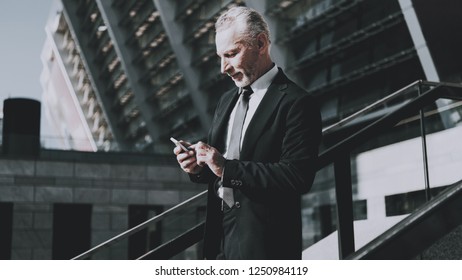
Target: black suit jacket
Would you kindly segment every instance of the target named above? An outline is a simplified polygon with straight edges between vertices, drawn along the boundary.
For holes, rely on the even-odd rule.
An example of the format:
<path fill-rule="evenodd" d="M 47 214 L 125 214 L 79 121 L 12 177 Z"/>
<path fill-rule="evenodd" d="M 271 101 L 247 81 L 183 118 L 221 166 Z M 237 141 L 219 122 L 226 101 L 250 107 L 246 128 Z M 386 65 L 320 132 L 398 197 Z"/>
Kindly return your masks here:
<path fill-rule="evenodd" d="M 288 79 L 280 68 L 279 71 L 262 100 L 249 125 L 244 137 L 239 160 L 226 160 L 223 182 L 224 186 L 233 188 L 236 205 L 236 220 L 239 239 L 239 248 L 244 259 L 300 259 L 302 247 L 300 195 L 309 191 L 315 175 L 315 166 L 321 134 L 321 119 L 319 109 L 312 98 L 304 90 Z M 207 167 L 198 175 L 192 175 L 191 179 L 195 182 L 209 183 L 206 225 L 204 240 L 204 258 L 215 259 L 220 250 L 220 244 L 222 236 L 222 224 L 221 199 L 217 197 L 215 187 L 217 178 Z M 218 103 L 209 136 L 208 143 L 223 153 L 229 116 L 237 100 L 237 90 L 233 90 L 223 95 Z"/>

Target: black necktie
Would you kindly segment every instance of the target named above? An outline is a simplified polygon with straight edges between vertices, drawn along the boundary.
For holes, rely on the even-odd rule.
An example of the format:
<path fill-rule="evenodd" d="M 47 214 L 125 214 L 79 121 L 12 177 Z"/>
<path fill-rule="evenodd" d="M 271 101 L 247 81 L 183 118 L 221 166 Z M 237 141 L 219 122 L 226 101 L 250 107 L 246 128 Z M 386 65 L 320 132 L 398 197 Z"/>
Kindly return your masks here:
<path fill-rule="evenodd" d="M 241 89 L 240 95 L 234 118 L 233 126 L 230 132 L 231 133 L 229 146 L 227 152 L 227 159 L 239 159 L 240 153 L 240 145 L 242 137 L 242 132 L 245 119 L 248 108 L 248 105 L 250 97 L 253 92 L 249 85 Z M 222 189 L 221 196 L 225 203 L 230 207 L 234 204 L 233 189 L 225 187 L 221 187 Z"/>

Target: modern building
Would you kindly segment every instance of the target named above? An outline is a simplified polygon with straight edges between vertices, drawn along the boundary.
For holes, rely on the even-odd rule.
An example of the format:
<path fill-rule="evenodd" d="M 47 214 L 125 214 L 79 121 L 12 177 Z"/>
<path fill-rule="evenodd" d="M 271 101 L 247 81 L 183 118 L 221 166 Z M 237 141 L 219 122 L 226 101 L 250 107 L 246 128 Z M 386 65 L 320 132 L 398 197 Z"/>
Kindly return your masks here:
<path fill-rule="evenodd" d="M 283 0 L 225 0 L 221 1 L 197 0 L 63 0 L 55 2 L 46 29 L 47 38 L 42 55 L 44 69 L 42 77 L 44 108 L 58 140 L 49 147 L 85 151 L 140 152 L 150 154 L 166 154 L 172 151 L 171 136 L 193 142 L 206 137 L 220 93 L 235 86 L 228 78 L 220 74 L 214 43 L 214 22 L 223 11 L 234 5 L 247 5 L 261 12 L 268 21 L 272 34 L 272 54 L 278 66 L 282 67 L 290 77 L 316 98 L 321 107 L 324 128 L 328 127 L 417 80 L 460 83 L 462 79 L 461 57 L 462 38 L 451 32 L 462 27 L 462 21 L 458 13 L 462 4 L 452 0 Z M 421 197 L 425 184 L 420 151 L 420 123 L 410 118 L 392 131 L 381 134 L 355 151 L 351 158 L 353 175 L 355 218 L 364 222 L 364 227 L 377 229 L 371 236 L 379 234 L 387 227 L 411 212 L 424 201 Z M 432 187 L 443 188 L 459 178 L 453 171 L 460 167 L 462 161 L 452 155 L 462 153 L 452 140 L 460 135 L 461 109 L 459 103 L 440 99 L 426 111 L 429 144 L 435 143 L 430 153 L 451 167 L 430 166 Z M 329 167 L 319 172 L 312 191 L 303 198 L 304 240 L 305 248 L 321 240 L 336 230 L 333 169 Z M 408 90 L 404 94 L 382 103 L 343 125 L 326 131 L 321 149 L 326 150 L 340 140 L 405 103 L 408 95 L 419 94 L 417 90 Z M 443 148 L 439 142 L 448 143 Z"/>

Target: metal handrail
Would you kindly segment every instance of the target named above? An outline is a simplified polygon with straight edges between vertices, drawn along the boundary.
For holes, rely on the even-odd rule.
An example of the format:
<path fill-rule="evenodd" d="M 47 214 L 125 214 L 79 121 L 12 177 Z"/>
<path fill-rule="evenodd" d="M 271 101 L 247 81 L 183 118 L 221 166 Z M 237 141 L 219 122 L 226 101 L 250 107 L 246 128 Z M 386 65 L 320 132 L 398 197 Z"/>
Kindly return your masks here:
<path fill-rule="evenodd" d="M 118 241 L 143 229 L 152 223 L 160 221 L 166 217 L 186 207 L 206 195 L 207 191 L 203 191 L 195 196 L 156 216 L 112 238 L 72 259 L 82 259 L 87 258 L 102 248 L 109 246 L 110 244 Z M 409 102 L 386 116 L 370 125 L 327 150 L 320 155 L 320 160 L 317 166 L 317 170 L 321 169 L 331 162 L 334 162 L 336 153 L 340 150 L 350 149 L 353 142 L 357 143 L 359 141 L 352 141 L 352 139 L 360 138 L 360 140 L 363 140 L 365 132 L 378 130 L 371 128 L 381 125 L 383 126 L 384 120 L 393 119 L 390 115 L 397 112 L 402 112 L 406 106 L 413 102 Z M 353 119 L 374 107 L 391 99 L 417 85 L 437 86 L 447 86 L 451 87 L 462 88 L 461 84 L 433 82 L 418 80 L 401 89 L 396 91 L 353 114 L 335 124 L 323 129 L 323 134 L 330 130 L 336 128 Z M 414 99 L 415 102 L 418 98 L 422 99 L 422 95 Z M 385 125 L 391 123 L 385 121 Z"/>
<path fill-rule="evenodd" d="M 150 259 L 148 260 L 157 259 L 169 259 L 183 251 L 184 249 L 189 247 L 201 240 L 205 229 L 205 220 L 197 225 L 183 233 L 153 249 L 149 251 L 136 259 L 141 260 Z"/>
<path fill-rule="evenodd" d="M 441 86 L 452 86 L 456 87 L 461 85 L 458 84 L 427 81 L 422 80 L 418 80 L 414 82 L 374 102 L 360 110 L 327 127 L 322 129 L 323 135 L 335 128 L 343 126 L 344 124 L 361 115 L 377 106 L 382 104 L 402 94 L 412 88 L 418 85 L 435 86 L 443 85 Z"/>
<path fill-rule="evenodd" d="M 354 134 L 347 138 L 341 141 L 332 147 L 322 153 L 319 158 L 322 159 L 318 163 L 319 169 L 325 167 L 331 159 L 335 158 L 336 149 L 342 146 L 351 146 L 357 142 L 357 138 L 366 138 L 371 131 L 377 132 L 383 127 L 379 126 L 384 123 L 388 123 L 392 119 L 399 113 L 399 115 L 404 115 L 403 112 L 407 108 L 411 107 L 412 103 L 419 101 L 419 104 L 429 98 L 428 93 L 433 91 L 437 88 L 446 87 L 451 87 L 455 88 L 462 89 L 462 84 L 450 83 L 442 83 L 423 81 L 416 81 L 422 85 L 436 86 L 435 88 L 430 90 L 419 96 L 414 98 L 413 101 L 409 102 L 389 113 L 380 119 L 370 124 Z M 453 98 L 453 96 L 447 96 L 447 98 Z M 434 97 L 429 99 L 435 99 Z"/>
<path fill-rule="evenodd" d="M 354 240 L 353 217 L 352 196 L 351 169 L 343 167 L 349 167 L 350 161 L 350 154 L 352 150 L 362 143 L 386 129 L 392 128 L 403 119 L 415 113 L 420 113 L 424 107 L 434 102 L 440 98 L 445 98 L 458 99 L 462 98 L 462 85 L 458 84 L 432 84 L 436 86 L 422 94 L 407 103 L 357 132 L 351 136 L 343 140 L 321 154 L 317 163 L 317 171 L 332 163 L 334 164 L 336 187 L 335 185 L 337 205 L 339 251 L 339 255 L 342 259 L 354 252 Z M 447 90 L 446 95 L 441 90 L 442 88 Z M 424 137 L 425 131 L 421 131 L 422 137 Z M 456 95 L 454 89 L 460 90 Z M 448 89 L 449 85 L 452 89 Z M 347 217 L 342 218 L 343 215 Z"/>
<path fill-rule="evenodd" d="M 344 118 L 336 123 L 331 125 L 327 127 L 322 130 L 323 134 L 333 129 L 341 126 L 345 123 L 350 121 L 360 115 L 368 111 L 374 107 L 380 104 L 384 103 L 393 98 L 399 95 L 413 87 L 417 86 L 419 84 L 423 81 L 419 80 L 412 83 L 407 86 L 396 91 L 384 97 L 356 112 Z"/>
<path fill-rule="evenodd" d="M 446 189 L 437 196 L 430 202 L 422 205 L 412 213 L 361 248 L 348 257 L 349 260 L 370 259 L 397 259 L 401 260 L 406 259 L 416 259 L 416 256 L 420 254 L 422 248 L 427 248 L 431 242 L 435 242 L 453 230 L 462 223 L 462 216 L 460 215 L 462 202 L 462 180 L 445 187 Z M 409 240 L 418 237 L 424 237 L 409 244 Z M 403 245 L 406 246 L 406 250 L 395 250 Z M 439 223 L 440 217 L 445 217 L 444 223 Z"/>
<path fill-rule="evenodd" d="M 79 255 L 71 259 L 74 260 L 81 259 L 85 259 L 89 257 L 94 254 L 101 249 L 107 247 L 113 243 L 120 241 L 122 239 L 142 230 L 152 223 L 158 222 L 169 216 L 198 201 L 205 196 L 207 191 L 204 191 L 200 193 L 171 208 L 152 218 L 114 237 L 102 243 Z"/>

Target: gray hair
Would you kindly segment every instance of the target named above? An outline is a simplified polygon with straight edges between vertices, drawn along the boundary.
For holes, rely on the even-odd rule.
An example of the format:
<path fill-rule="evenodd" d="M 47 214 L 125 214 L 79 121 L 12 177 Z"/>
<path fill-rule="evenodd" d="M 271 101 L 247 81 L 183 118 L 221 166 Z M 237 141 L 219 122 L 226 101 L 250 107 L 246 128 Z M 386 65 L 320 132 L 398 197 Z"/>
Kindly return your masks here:
<path fill-rule="evenodd" d="M 239 22 L 244 23 L 246 27 L 243 35 L 252 39 L 257 37 L 261 33 L 265 34 L 269 41 L 269 30 L 268 25 L 264 18 L 258 12 L 253 9 L 243 6 L 238 6 L 229 9 L 218 18 L 215 24 L 215 28 L 216 32 L 220 30 L 228 27 L 232 24 Z"/>

